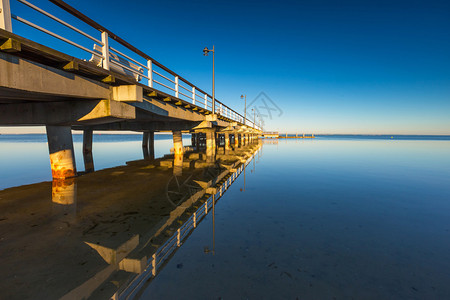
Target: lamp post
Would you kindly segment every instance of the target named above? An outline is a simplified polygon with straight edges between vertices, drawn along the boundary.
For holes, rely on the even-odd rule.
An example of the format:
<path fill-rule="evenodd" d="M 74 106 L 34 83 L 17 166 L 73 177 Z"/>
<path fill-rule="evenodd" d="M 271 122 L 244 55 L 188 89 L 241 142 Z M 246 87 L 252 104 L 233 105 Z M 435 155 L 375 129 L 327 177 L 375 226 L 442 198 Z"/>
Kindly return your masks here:
<path fill-rule="evenodd" d="M 255 109 L 252 108 L 252 110 L 254 113 L 254 118 L 253 127 L 255 128 L 256 125 L 255 120 L 256 120 L 255 113 L 256 113 Z"/>
<path fill-rule="evenodd" d="M 240 98 L 245 100 L 244 115 L 244 125 L 246 125 L 246 95 L 241 95 Z"/>
<path fill-rule="evenodd" d="M 213 53 L 213 62 L 212 67 L 213 65 L 212 85 L 212 113 L 215 114 L 215 51 L 214 44 L 212 50 L 205 47 L 203 50 L 204 56 L 208 56 L 208 53 L 211 52 Z"/>

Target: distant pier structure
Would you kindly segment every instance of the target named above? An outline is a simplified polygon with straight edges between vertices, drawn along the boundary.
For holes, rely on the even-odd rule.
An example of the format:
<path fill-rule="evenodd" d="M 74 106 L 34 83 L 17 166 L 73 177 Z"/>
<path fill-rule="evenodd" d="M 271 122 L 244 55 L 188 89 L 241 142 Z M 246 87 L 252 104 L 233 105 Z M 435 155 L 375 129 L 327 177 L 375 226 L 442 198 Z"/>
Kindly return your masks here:
<path fill-rule="evenodd" d="M 54 179 L 62 179 L 77 176 L 73 146 L 72 130 L 84 131 L 83 150 L 85 169 L 88 173 L 94 170 L 92 151 L 93 132 L 98 130 L 127 131 L 141 132 L 144 159 L 154 159 L 154 132 L 171 132 L 173 136 L 173 147 L 175 155 L 182 155 L 185 150 L 182 139 L 182 133 L 193 133 L 193 144 L 205 140 L 207 156 L 213 157 L 220 143 L 226 150 L 255 142 L 262 132 L 261 127 L 228 106 L 125 40 L 61 0 L 49 0 L 50 4 L 39 7 L 41 1 L 30 2 L 23 0 L 0 0 L 0 126 L 46 126 L 52 174 Z M 21 30 L 22 36 L 15 33 L 13 29 L 25 26 L 27 30 Z M 44 34 L 36 34 L 37 30 Z"/>
<path fill-rule="evenodd" d="M 277 138 L 275 139 L 282 138 L 295 138 L 293 139 L 300 138 L 315 138 L 314 134 L 303 134 L 305 133 L 299 134 L 298 133 L 292 134 L 275 132 L 264 132 L 261 134 L 262 138 Z"/>

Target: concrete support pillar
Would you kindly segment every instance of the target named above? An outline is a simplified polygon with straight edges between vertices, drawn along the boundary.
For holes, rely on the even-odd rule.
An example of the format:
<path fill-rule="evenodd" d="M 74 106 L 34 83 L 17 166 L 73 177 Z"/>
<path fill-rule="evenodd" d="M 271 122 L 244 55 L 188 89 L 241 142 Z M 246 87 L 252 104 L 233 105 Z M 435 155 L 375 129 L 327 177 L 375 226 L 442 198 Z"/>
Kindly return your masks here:
<path fill-rule="evenodd" d="M 227 131 L 225 134 L 224 132 L 225 140 L 225 151 L 231 150 L 230 137 L 230 135 Z"/>
<path fill-rule="evenodd" d="M 56 179 L 62 179 L 76 176 L 76 165 L 74 153 L 72 135 L 70 126 L 46 126 L 47 136 L 49 149 L 51 169 L 52 171 L 52 177 Z"/>
<path fill-rule="evenodd" d="M 149 159 L 151 159 L 151 160 L 155 159 L 155 155 L 154 146 L 155 145 L 154 141 L 154 137 L 155 135 L 153 131 L 151 131 L 149 132 L 148 143 L 148 147 Z"/>
<path fill-rule="evenodd" d="M 235 149 L 239 147 L 239 138 L 238 133 L 234 133 L 234 138 L 235 146 L 234 144 L 235 148 Z"/>
<path fill-rule="evenodd" d="M 213 162 L 215 161 L 216 147 L 216 134 L 215 129 L 208 129 L 206 133 L 206 150 L 207 162 Z"/>
<path fill-rule="evenodd" d="M 197 133 L 195 134 L 196 144 L 196 148 L 197 146 L 196 150 L 200 150 L 200 143 L 201 135 L 203 134 L 199 133 Z"/>
<path fill-rule="evenodd" d="M 183 154 L 184 151 L 183 146 L 182 139 L 182 135 L 181 131 L 173 131 L 173 135 L 174 153 L 175 155 L 179 154 Z"/>
<path fill-rule="evenodd" d="M 143 156 L 145 160 L 149 159 L 148 140 L 149 142 L 149 132 L 145 131 L 146 132 L 143 132 L 142 144 Z"/>
<path fill-rule="evenodd" d="M 196 133 L 191 133 L 191 143 L 192 147 L 196 148 L 197 147 L 196 144 L 197 139 L 196 138 Z"/>
<path fill-rule="evenodd" d="M 94 164 L 92 152 L 93 134 L 93 130 L 91 129 L 85 129 L 83 132 L 83 155 L 85 170 L 86 173 L 93 172 L 94 170 Z"/>

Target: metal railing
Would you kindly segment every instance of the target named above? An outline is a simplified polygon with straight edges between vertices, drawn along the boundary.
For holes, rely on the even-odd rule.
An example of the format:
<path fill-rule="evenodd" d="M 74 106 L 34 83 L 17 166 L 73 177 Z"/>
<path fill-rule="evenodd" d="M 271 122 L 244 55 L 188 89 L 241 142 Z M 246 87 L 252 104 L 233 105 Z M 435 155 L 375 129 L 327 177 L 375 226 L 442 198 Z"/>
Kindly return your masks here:
<path fill-rule="evenodd" d="M 244 123 L 244 117 L 234 110 L 216 99 L 215 111 L 212 112 L 212 96 L 183 77 L 171 70 L 96 22 L 61 0 L 48 0 L 53 4 L 83 23 L 88 25 L 88 29 L 94 32 L 92 34 L 73 25 L 49 12 L 26 0 L 13 0 L 26 6 L 57 23 L 63 25 L 66 35 L 55 33 L 52 26 L 52 30 L 36 24 L 22 16 L 11 13 L 10 0 L 0 0 L 0 28 L 12 32 L 12 19 L 31 27 L 81 50 L 91 55 L 88 60 L 98 66 L 127 76 L 151 88 L 159 90 L 211 112 L 257 129 L 261 128 L 248 118 Z M 76 42 L 72 40 L 75 36 L 68 32 L 76 32 L 79 37 Z M 83 45 L 81 39 L 89 40 L 91 46 Z M 93 35 L 100 33 L 99 38 Z"/>
<path fill-rule="evenodd" d="M 254 159 L 259 150 L 257 150 L 253 155 L 237 168 L 235 172 L 230 172 L 222 184 L 217 188 L 216 193 L 210 195 L 205 201 L 179 228 L 175 230 L 174 234 L 158 248 L 154 254 L 147 260 L 147 266 L 143 273 L 132 280 L 128 286 L 118 295 L 118 299 L 131 299 L 135 297 L 144 284 L 155 277 L 160 269 L 167 263 L 169 258 L 170 258 L 189 236 L 197 226 L 206 216 L 211 211 L 211 207 L 222 197 L 225 192 L 239 176 L 250 162 Z"/>

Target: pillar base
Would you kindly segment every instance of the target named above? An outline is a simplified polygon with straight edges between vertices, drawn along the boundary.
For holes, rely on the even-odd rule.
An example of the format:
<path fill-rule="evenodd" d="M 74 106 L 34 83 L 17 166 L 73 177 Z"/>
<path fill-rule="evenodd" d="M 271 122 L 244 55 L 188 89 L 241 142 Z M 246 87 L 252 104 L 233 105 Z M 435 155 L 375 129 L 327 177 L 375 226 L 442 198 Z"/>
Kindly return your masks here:
<path fill-rule="evenodd" d="M 70 126 L 46 126 L 47 136 L 49 149 L 51 169 L 52 173 L 52 177 L 56 179 L 61 179 L 73 177 L 77 176 L 73 145 L 72 135 Z"/>

